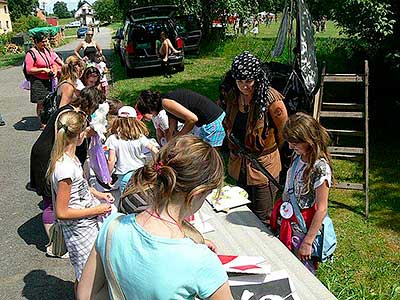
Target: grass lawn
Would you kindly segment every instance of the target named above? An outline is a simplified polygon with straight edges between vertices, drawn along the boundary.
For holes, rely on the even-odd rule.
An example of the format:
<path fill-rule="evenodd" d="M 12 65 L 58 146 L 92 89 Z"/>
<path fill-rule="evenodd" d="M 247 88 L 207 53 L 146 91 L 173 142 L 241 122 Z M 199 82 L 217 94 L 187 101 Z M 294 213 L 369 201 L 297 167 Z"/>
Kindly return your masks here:
<path fill-rule="evenodd" d="M 317 276 L 332 292 L 339 299 L 375 299 L 388 300 L 400 299 L 400 183 L 400 143 L 388 133 L 382 136 L 383 129 L 371 128 L 370 203 L 370 216 L 368 221 L 364 217 L 364 195 L 360 192 L 332 190 L 330 194 L 330 214 L 334 222 L 338 240 L 338 245 L 334 262 L 321 265 Z M 241 36 L 218 42 L 210 42 L 202 48 L 200 56 L 185 58 L 185 72 L 176 73 L 169 79 L 162 77 L 158 71 L 141 75 L 136 78 L 127 79 L 123 70 L 115 56 L 113 69 L 115 82 L 110 94 L 132 105 L 142 90 L 153 89 L 165 92 L 180 87 L 189 88 L 207 96 L 215 101 L 218 97 L 218 85 L 223 75 L 230 67 L 233 57 L 244 50 L 250 50 L 264 60 L 268 59 L 274 42 L 278 25 L 273 23 L 268 29 L 262 23 L 259 36 Z M 316 34 L 316 44 L 318 63 L 326 60 L 331 72 L 335 71 L 346 73 L 356 64 L 362 66 L 362 62 L 352 62 L 348 55 L 349 43 L 345 37 L 339 36 L 339 30 L 332 22 L 328 22 L 326 32 Z M 362 169 L 355 163 L 334 161 L 334 170 L 336 181 L 357 180 L 362 177 Z M 285 62 L 285 56 L 279 60 Z M 371 119 L 375 118 L 372 110 Z"/>
<path fill-rule="evenodd" d="M 3 68 L 9 66 L 13 66 L 18 65 L 21 63 L 25 56 L 25 53 L 20 53 L 18 54 L 12 54 L 0 55 L 0 68 Z M 22 73 L 22 70 L 21 71 Z"/>

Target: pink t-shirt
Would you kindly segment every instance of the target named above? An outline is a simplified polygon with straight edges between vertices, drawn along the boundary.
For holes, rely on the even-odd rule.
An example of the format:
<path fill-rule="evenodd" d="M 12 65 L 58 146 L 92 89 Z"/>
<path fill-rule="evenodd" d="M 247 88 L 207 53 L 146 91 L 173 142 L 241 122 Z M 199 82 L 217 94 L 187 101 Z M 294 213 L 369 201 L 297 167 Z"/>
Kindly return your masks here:
<path fill-rule="evenodd" d="M 34 61 L 32 56 L 31 53 L 27 53 L 25 57 L 25 63 L 27 72 L 29 73 L 32 67 L 41 68 L 51 68 L 54 63 L 54 61 L 51 54 L 48 50 L 44 50 L 44 52 L 39 52 L 36 48 L 32 48 L 31 51 L 33 51 L 35 55 L 36 59 L 36 61 Z M 49 75 L 47 73 L 42 72 L 32 75 L 40 79 L 49 79 Z"/>

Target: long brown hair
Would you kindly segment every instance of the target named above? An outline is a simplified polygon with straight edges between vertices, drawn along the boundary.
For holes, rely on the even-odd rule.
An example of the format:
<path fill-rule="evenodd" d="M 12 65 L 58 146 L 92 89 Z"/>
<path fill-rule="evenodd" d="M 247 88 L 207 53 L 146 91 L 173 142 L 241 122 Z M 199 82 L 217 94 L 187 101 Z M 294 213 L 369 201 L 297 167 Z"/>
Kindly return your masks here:
<path fill-rule="evenodd" d="M 78 135 L 83 131 L 86 124 L 86 120 L 83 114 L 79 113 L 75 111 L 69 111 L 61 113 L 58 119 L 56 124 L 57 133 L 51 155 L 48 169 L 46 175 L 47 179 L 51 176 L 54 171 L 56 163 L 63 155 L 65 150 L 65 147 L 70 144 L 73 139 L 77 138 Z"/>
<path fill-rule="evenodd" d="M 224 168 L 223 161 L 217 150 L 199 138 L 192 135 L 184 135 L 173 139 L 166 144 L 154 158 L 153 161 L 136 171 L 125 191 L 123 197 L 133 193 L 139 193 L 145 196 L 154 210 L 159 213 L 164 209 L 168 209 L 169 204 L 174 200 L 174 195 L 178 193 L 182 193 L 186 196 L 181 207 L 186 210 L 190 208 L 195 194 L 204 193 L 222 186 L 224 178 Z"/>
<path fill-rule="evenodd" d="M 72 81 L 73 84 L 76 85 L 76 80 L 80 78 L 82 72 L 85 67 L 85 65 L 83 61 L 76 56 L 72 55 L 67 58 L 61 69 L 61 76 L 60 81 L 68 80 Z M 75 67 L 77 66 L 81 67 L 80 68 L 80 72 L 77 71 Z"/>
<path fill-rule="evenodd" d="M 330 136 L 326 129 L 321 125 L 312 117 L 304 113 L 299 112 L 290 116 L 283 129 L 283 138 L 290 143 L 306 143 L 309 147 L 309 152 L 307 156 L 307 165 L 304 171 L 302 180 L 307 188 L 307 193 L 311 188 L 311 172 L 313 171 L 315 162 L 319 159 L 325 159 L 330 166 L 332 166 L 331 157 L 328 151 L 328 147 L 330 143 Z"/>
<path fill-rule="evenodd" d="M 149 132 L 147 126 L 141 121 L 136 118 L 130 117 L 129 118 L 125 117 L 118 117 L 111 123 L 111 133 L 116 135 L 117 139 L 128 140 L 135 140 L 139 138 L 143 135 L 148 137 Z"/>

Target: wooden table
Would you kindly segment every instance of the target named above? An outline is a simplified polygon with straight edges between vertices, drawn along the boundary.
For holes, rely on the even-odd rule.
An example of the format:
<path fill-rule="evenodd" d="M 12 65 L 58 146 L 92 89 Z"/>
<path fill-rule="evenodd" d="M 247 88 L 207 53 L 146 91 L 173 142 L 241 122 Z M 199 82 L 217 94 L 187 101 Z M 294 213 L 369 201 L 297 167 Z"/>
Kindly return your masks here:
<path fill-rule="evenodd" d="M 298 296 L 303 300 L 328 300 L 337 298 L 313 275 L 303 265 L 261 222 L 246 206 L 239 207 L 231 210 L 227 213 L 221 212 L 215 213 L 206 200 L 200 211 L 213 217 L 208 222 L 217 230 L 205 234 L 206 238 L 212 240 L 217 246 L 219 254 L 258 256 L 263 256 L 271 266 L 271 271 L 286 270 L 294 285 Z"/>

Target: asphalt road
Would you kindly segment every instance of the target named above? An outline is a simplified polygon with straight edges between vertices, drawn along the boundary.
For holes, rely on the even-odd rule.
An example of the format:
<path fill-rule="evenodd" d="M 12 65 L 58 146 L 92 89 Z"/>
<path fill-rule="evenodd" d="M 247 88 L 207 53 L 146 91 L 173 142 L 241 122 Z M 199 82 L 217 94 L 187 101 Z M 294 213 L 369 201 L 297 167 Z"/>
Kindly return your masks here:
<path fill-rule="evenodd" d="M 39 125 L 35 116 L 35 105 L 29 102 L 29 92 L 19 89 L 18 86 L 23 79 L 22 66 L 18 66 L 0 70 L 0 111 L 7 125 L 0 127 L 0 222 L 1 226 L 0 243 L 0 299 L 5 300 L 24 299 L 35 300 L 44 299 L 48 300 L 73 299 L 73 286 L 74 278 L 73 269 L 68 260 L 49 258 L 45 256 L 45 246 L 47 239 L 41 220 L 41 198 L 33 192 L 26 190 L 25 186 L 29 181 L 30 150 L 32 145 L 40 134 Z M 104 48 L 106 56 L 110 52 L 111 30 L 102 27 L 99 33 L 95 33 L 94 39 Z M 65 58 L 72 53 L 79 41 L 75 41 L 58 49 Z"/>

